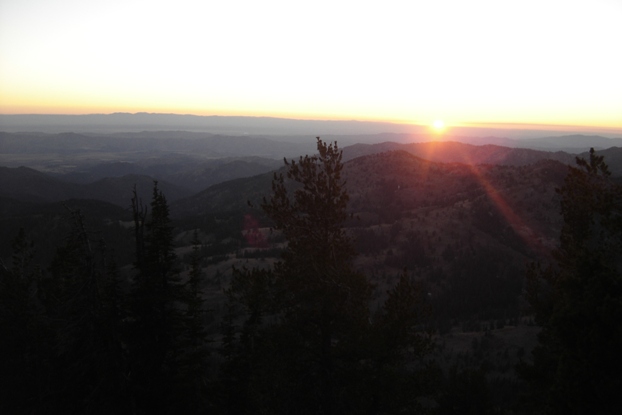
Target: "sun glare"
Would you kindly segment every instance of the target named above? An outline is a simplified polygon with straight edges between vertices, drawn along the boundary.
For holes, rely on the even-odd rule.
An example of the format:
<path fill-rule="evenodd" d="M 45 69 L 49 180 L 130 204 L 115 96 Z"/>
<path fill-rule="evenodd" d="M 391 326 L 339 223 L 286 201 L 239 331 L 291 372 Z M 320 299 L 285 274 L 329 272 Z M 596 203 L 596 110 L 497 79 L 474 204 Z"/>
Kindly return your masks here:
<path fill-rule="evenodd" d="M 443 121 L 443 120 L 438 119 L 433 122 L 432 126 L 435 132 L 440 133 L 444 131 L 445 129 L 445 124 Z"/>

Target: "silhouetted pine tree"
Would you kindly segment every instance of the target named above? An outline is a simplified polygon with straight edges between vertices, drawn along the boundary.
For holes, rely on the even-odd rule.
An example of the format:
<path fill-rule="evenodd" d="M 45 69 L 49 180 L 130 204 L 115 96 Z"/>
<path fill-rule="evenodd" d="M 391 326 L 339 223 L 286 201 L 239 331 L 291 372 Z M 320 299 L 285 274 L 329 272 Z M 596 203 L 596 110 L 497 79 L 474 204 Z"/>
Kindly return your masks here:
<path fill-rule="evenodd" d="M 183 317 L 184 329 L 182 340 L 183 353 L 180 359 L 180 370 L 177 388 L 182 399 L 177 409 L 185 413 L 204 413 L 209 405 L 209 381 L 207 377 L 207 361 L 209 354 L 207 335 L 205 327 L 207 311 L 202 296 L 201 285 L 204 274 L 201 267 L 202 258 L 201 249 L 201 242 L 198 237 L 198 233 L 196 229 L 193 234 L 192 247 L 192 252 L 190 256 L 190 271 L 187 280 L 184 285 L 185 309 Z"/>
<path fill-rule="evenodd" d="M 373 322 L 369 310 L 372 285 L 351 265 L 355 255 L 352 243 L 342 227 L 347 215 L 348 196 L 342 176 L 342 154 L 336 144 L 327 145 L 317 138 L 318 155 L 301 157 L 299 161 L 286 162 L 287 174 L 275 174 L 272 185 L 273 194 L 261 206 L 274 225 L 274 229 L 283 233 L 288 243 L 281 260 L 270 270 L 235 270 L 229 293 L 231 311 L 237 306 L 242 320 L 241 327 L 234 336 L 235 313 L 227 317 L 225 344 L 226 363 L 223 370 L 224 392 L 231 391 L 232 396 L 224 399 L 229 413 L 253 413 L 257 412 L 311 414 L 400 412 L 416 407 L 417 389 L 403 389 L 414 385 L 395 382 L 398 400 L 388 404 L 391 398 L 373 401 L 377 393 L 372 389 L 386 379 L 413 379 L 402 364 L 407 353 L 418 356 L 424 351 L 415 325 L 417 297 L 413 286 L 405 280 L 391 293 L 382 317 Z M 393 336 L 390 342 L 379 342 L 380 332 Z M 395 360 L 388 358 L 393 355 L 401 357 Z"/>
<path fill-rule="evenodd" d="M 150 212 L 139 202 L 135 189 L 132 203 L 134 218 L 134 232 L 136 239 L 136 274 L 132 286 L 130 310 L 131 314 L 131 322 L 128 328 L 128 337 L 130 349 L 131 373 L 130 380 L 136 413 L 166 413 L 172 409 L 176 398 L 174 383 L 178 376 L 179 357 L 181 350 L 179 339 L 183 331 L 180 305 L 183 300 L 173 245 L 172 231 L 167 201 L 155 182 L 154 186 Z"/>
<path fill-rule="evenodd" d="M 123 351 L 120 333 L 120 318 L 116 268 L 110 260 L 102 241 L 95 244 L 89 235 L 81 211 L 69 211 L 73 226 L 64 246 L 58 249 L 50 268 L 50 277 L 41 288 L 45 290 L 47 314 L 55 331 L 54 345 L 55 357 L 52 392 L 47 408 L 52 411 L 61 411 L 65 413 L 119 413 L 126 406 L 123 400 L 124 378 L 126 371 L 126 357 Z"/>
<path fill-rule="evenodd" d="M 404 269 L 400 275 L 398 283 L 389 291 L 380 313 L 372 318 L 366 342 L 368 361 L 366 369 L 367 376 L 360 388 L 365 391 L 366 399 L 364 403 L 368 413 L 417 413 L 423 411 L 417 397 L 433 395 L 438 382 L 435 371 L 422 364 L 422 358 L 432 350 L 433 344 L 428 330 L 421 326 L 429 312 L 421 284 L 415 282 L 413 277 Z"/>
<path fill-rule="evenodd" d="M 553 252 L 555 264 L 548 267 L 534 265 L 529 268 L 528 278 L 530 301 L 536 313 L 536 320 L 542 327 L 538 345 L 533 353 L 534 365 L 521 367 L 521 372 L 533 387 L 534 396 L 530 398 L 540 412 L 556 414 L 599 413 L 604 414 L 620 413 L 622 409 L 622 366 L 619 354 L 622 347 L 622 217 L 622 186 L 611 181 L 609 170 L 603 159 L 591 149 L 589 161 L 577 158 L 579 168 L 571 167 L 560 193 L 562 198 L 561 210 L 564 221 L 560 239 L 560 247 Z"/>

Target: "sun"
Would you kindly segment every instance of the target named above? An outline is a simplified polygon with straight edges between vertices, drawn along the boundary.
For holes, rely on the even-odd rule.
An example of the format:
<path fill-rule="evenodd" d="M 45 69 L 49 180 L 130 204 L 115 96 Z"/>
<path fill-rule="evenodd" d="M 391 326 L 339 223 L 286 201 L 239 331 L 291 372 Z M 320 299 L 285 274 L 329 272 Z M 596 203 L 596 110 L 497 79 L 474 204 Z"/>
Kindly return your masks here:
<path fill-rule="evenodd" d="M 440 119 L 436 119 L 433 123 L 432 126 L 433 130 L 438 133 L 442 133 L 445 129 L 445 125 L 444 121 Z"/>

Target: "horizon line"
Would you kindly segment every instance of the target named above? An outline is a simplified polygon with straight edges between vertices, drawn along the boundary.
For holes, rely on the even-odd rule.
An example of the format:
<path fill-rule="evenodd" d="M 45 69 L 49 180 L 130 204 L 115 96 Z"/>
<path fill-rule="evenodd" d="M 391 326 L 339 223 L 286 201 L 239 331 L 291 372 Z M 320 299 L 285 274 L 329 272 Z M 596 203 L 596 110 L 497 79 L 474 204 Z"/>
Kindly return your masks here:
<path fill-rule="evenodd" d="M 106 113 L 102 112 L 82 113 L 0 113 L 0 116 L 47 116 L 70 117 L 100 116 L 123 115 L 154 115 L 207 118 L 213 117 L 226 118 L 243 118 L 266 119 L 298 121 L 339 122 L 355 122 L 364 123 L 387 124 L 418 127 L 426 128 L 430 127 L 429 123 L 425 123 L 413 121 L 395 120 L 367 119 L 345 118 L 309 118 L 293 117 L 270 115 L 234 115 L 185 113 L 165 112 L 156 112 L 140 111 L 136 112 L 118 111 Z M 459 122 L 450 123 L 446 126 L 448 130 L 455 128 L 474 128 L 524 130 L 578 129 L 583 130 L 601 130 L 618 133 L 622 133 L 622 126 L 610 126 L 579 124 L 562 124 L 507 121 L 477 121 Z"/>

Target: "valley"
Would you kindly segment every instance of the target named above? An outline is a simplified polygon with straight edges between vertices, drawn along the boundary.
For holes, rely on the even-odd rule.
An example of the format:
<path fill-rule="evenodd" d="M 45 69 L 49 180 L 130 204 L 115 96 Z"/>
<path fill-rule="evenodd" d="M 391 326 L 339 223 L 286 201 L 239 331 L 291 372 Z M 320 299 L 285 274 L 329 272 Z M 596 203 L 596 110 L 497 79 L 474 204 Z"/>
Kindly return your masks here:
<path fill-rule="evenodd" d="M 423 324 L 433 332 L 435 347 L 430 356 L 447 374 L 457 368 L 463 371 L 483 370 L 497 406 L 515 404 L 516 395 L 507 391 L 519 385 L 514 370 L 517 363 L 530 360 L 538 331 L 525 296 L 525 277 L 527 265 L 536 261 L 547 263 L 558 244 L 562 223 L 559 192 L 575 154 L 453 142 L 412 143 L 386 142 L 343 147 L 345 188 L 349 196 L 345 229 L 357 253 L 352 265 L 373 284 L 372 310 L 381 308 L 405 271 L 422 287 L 427 312 Z M 227 308 L 227 295 L 235 269 L 266 269 L 279 260 L 285 241 L 260 206 L 271 193 L 273 176 L 284 171 L 283 158 L 297 160 L 298 155 L 313 154 L 300 145 L 268 140 L 249 148 L 247 138 L 234 137 L 209 139 L 178 132 L 169 135 L 141 133 L 133 138 L 126 134 L 110 137 L 81 135 L 51 136 L 57 142 L 45 152 L 47 137 L 35 136 L 21 137 L 3 132 L 0 159 L 0 225 L 3 230 L 0 245 L 0 257 L 5 265 L 11 263 L 13 240 L 22 228 L 35 247 L 33 260 L 46 270 L 71 230 L 70 212 L 81 212 L 90 237 L 105 244 L 114 256 L 126 286 L 134 273 L 131 199 L 134 189 L 144 207 L 148 205 L 155 180 L 169 203 L 174 245 L 182 280 L 189 279 L 194 249 L 200 253 L 201 297 L 211 310 L 203 323 L 214 344 L 225 342 L 221 329 Z M 616 146 L 600 151 L 618 181 L 622 172 L 622 152 Z M 120 144 L 134 139 L 145 141 L 139 146 Z M 286 180 L 286 186 L 294 190 L 296 185 Z M 23 148 L 16 144 L 24 138 Z"/>

